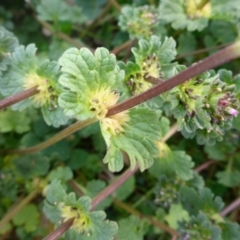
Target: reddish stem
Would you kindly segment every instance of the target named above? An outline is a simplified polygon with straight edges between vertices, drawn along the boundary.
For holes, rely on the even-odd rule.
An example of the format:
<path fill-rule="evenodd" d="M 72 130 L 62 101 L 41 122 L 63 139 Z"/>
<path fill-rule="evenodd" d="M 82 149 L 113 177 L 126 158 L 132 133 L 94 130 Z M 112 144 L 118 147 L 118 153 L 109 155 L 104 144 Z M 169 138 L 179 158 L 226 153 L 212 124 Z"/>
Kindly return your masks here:
<path fill-rule="evenodd" d="M 122 102 L 109 108 L 107 116 L 110 116 L 126 110 L 144 102 L 151 99 L 156 96 L 163 93 L 188 80 L 208 70 L 218 66 L 240 56 L 240 42 L 237 42 L 216 53 L 193 65 L 187 69 L 181 72 L 168 80 L 165 81 L 158 84 L 146 91 Z"/>
<path fill-rule="evenodd" d="M 14 104 L 19 102 L 32 96 L 40 92 L 37 90 L 37 86 L 34 87 L 26 90 L 25 90 L 12 96 L 6 98 L 0 101 L 0 110 L 1 110 Z"/>

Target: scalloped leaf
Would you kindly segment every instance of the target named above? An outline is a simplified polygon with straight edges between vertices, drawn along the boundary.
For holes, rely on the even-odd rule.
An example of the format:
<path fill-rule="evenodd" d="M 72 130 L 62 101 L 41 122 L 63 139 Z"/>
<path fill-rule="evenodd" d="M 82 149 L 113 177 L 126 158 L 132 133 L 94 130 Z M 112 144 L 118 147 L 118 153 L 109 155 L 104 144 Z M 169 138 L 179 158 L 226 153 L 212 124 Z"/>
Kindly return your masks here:
<path fill-rule="evenodd" d="M 157 114 L 153 111 L 145 108 L 137 108 L 135 109 L 130 109 L 128 113 L 129 119 L 126 125 L 123 126 L 124 132 L 114 135 L 109 136 L 109 133 L 103 130 L 102 131 L 103 135 L 108 146 L 106 155 L 103 160 L 104 163 L 108 163 L 109 170 L 114 172 L 119 171 L 123 168 L 123 158 L 122 151 L 128 155 L 130 161 L 131 169 L 135 169 L 134 168 L 138 162 L 141 172 L 148 168 L 152 165 L 154 161 L 154 157 L 158 156 L 158 149 L 155 142 L 160 139 L 161 133 L 161 128 L 159 124 L 159 118 Z"/>
<path fill-rule="evenodd" d="M 13 219 L 13 222 L 15 226 L 23 226 L 27 233 L 32 232 L 36 230 L 39 226 L 39 214 L 37 206 L 33 204 L 28 204 L 24 206 L 21 211 L 16 214 Z"/>
<path fill-rule="evenodd" d="M 144 6 L 138 6 L 140 7 L 132 6 L 123 6 L 121 10 L 121 15 L 119 16 L 119 20 L 118 25 L 120 26 L 121 30 L 126 31 L 130 34 L 130 39 L 140 38 L 139 39 L 145 38 L 149 38 L 152 34 L 156 34 L 158 33 L 160 34 L 165 32 L 164 28 L 160 24 L 157 10 L 154 6 L 146 5 Z"/>
<path fill-rule="evenodd" d="M 165 38 L 163 42 L 161 42 L 160 38 L 156 36 L 153 35 L 149 40 L 145 40 L 143 39 L 139 40 L 138 44 L 139 46 L 138 48 L 134 47 L 133 46 L 132 51 L 135 57 L 136 61 L 137 64 L 141 65 L 144 60 L 150 55 L 156 54 L 158 56 L 160 64 L 166 64 L 172 61 L 175 57 L 177 53 L 176 48 L 176 44 L 175 40 L 171 37 L 170 38 L 166 37 Z"/>
<path fill-rule="evenodd" d="M 217 196 L 214 196 L 210 189 L 206 188 L 199 189 L 199 191 L 198 192 L 192 188 L 186 187 L 185 186 L 181 188 L 181 200 L 184 207 L 192 214 L 197 214 L 199 211 L 199 209 L 211 219 L 211 218 L 215 220 L 217 222 L 223 222 L 222 218 L 219 214 L 219 213 L 222 209 L 224 205 L 224 204 L 221 198 Z"/>
<path fill-rule="evenodd" d="M 239 185 L 240 183 L 240 171 L 236 170 L 228 170 L 228 169 L 223 171 L 217 172 L 216 176 L 218 180 L 219 183 L 224 185 L 225 186 L 230 187 L 234 187 Z"/>
<path fill-rule="evenodd" d="M 10 62 L 11 60 L 11 66 L 9 67 L 10 71 L 8 71 L 7 75 L 6 73 L 0 82 L 0 91 L 3 96 L 8 96 L 13 95 L 20 92 L 24 90 L 24 84 L 25 76 L 30 73 L 36 71 L 36 63 L 35 54 L 37 49 L 36 48 L 34 44 L 30 44 L 25 48 L 24 46 L 20 46 L 15 49 L 15 50 L 11 55 Z M 28 99 L 16 104 L 11 108 L 14 110 L 22 110 L 33 103 L 31 99 Z"/>
<path fill-rule="evenodd" d="M 180 234 L 179 240 L 192 239 L 200 240 L 205 239 L 207 239 L 222 240 L 221 235 L 221 229 L 217 226 L 212 224 L 210 220 L 204 214 L 200 212 L 199 214 L 191 216 L 191 218 L 188 222 L 184 224 L 184 223 L 179 224 L 179 228 L 178 231 Z"/>
<path fill-rule="evenodd" d="M 62 56 L 59 60 L 59 64 L 62 66 L 61 70 L 63 73 L 60 78 L 59 81 L 64 87 L 69 89 L 62 93 L 59 98 L 59 104 L 64 110 L 64 112 L 67 116 L 74 117 L 80 120 L 84 120 L 88 118 L 96 117 L 95 109 L 91 109 L 91 102 L 97 101 L 99 100 L 91 99 L 103 90 L 107 93 L 117 90 L 121 92 L 121 83 L 124 77 L 124 72 L 117 65 L 115 56 L 109 52 L 106 48 L 98 48 L 94 55 L 88 48 L 75 49 L 77 48 L 69 48 Z"/>
<path fill-rule="evenodd" d="M 166 0 L 162 0 L 159 6 L 159 10 L 160 18 L 161 20 L 171 24 L 171 26 L 175 29 L 182 29 L 187 28 L 188 31 L 196 31 L 194 30 L 202 31 L 208 24 L 208 18 L 209 18 L 211 14 L 211 10 L 210 3 L 206 4 L 203 8 L 199 9 L 197 9 L 197 5 L 200 1 L 186 0 L 188 1 L 182 0 L 174 0 L 170 1 Z"/>
<path fill-rule="evenodd" d="M 73 23 L 82 23 L 85 19 L 83 16 L 81 8 L 75 5 L 71 6 L 60 0 L 42 0 L 38 6 L 37 5 L 37 10 L 39 19 L 47 21 L 51 21 L 55 22 L 60 21 L 65 21 Z"/>
<path fill-rule="evenodd" d="M 29 116 L 28 112 L 24 111 L 25 112 L 15 112 L 10 109 L 6 109 L 0 113 L 0 132 L 3 133 L 14 131 L 20 134 L 26 132 L 30 130 L 30 126 L 31 120 L 29 117 Z"/>
<path fill-rule="evenodd" d="M 11 52 L 13 52 L 15 48 L 19 45 L 18 40 L 14 35 L 13 33 L 4 28 L 5 27 L 0 26 L 0 77 L 2 74 L 2 72 L 7 70 L 7 67 L 10 62 L 9 55 L 10 57 Z"/>
<path fill-rule="evenodd" d="M 90 211 L 91 207 L 91 199 L 86 196 L 76 199 L 75 193 L 70 193 L 67 195 L 65 191 L 61 185 L 59 181 L 53 181 L 47 188 L 46 196 L 46 200 L 44 204 L 45 212 L 50 220 L 54 220 L 55 223 L 60 222 L 61 218 L 65 221 L 71 218 L 75 218 L 70 230 L 66 234 L 66 238 L 73 239 L 79 239 L 77 238 L 85 239 L 85 237 L 93 240 L 97 239 L 102 240 L 113 240 L 118 228 L 117 224 L 112 221 L 106 220 L 106 216 L 105 212 L 101 211 Z M 46 212 L 47 209 L 50 212 Z"/>
<path fill-rule="evenodd" d="M 148 221 L 143 219 L 141 219 L 133 215 L 128 218 L 122 219 L 119 222 L 119 231 L 117 235 L 117 239 L 120 240 L 143 240 L 144 238 L 144 236 L 147 232 L 150 225 Z"/>
<path fill-rule="evenodd" d="M 159 142 L 158 147 L 159 145 L 159 155 L 156 159 L 153 166 L 149 169 L 149 172 L 154 176 L 158 178 L 160 174 L 166 174 L 171 176 L 175 174 L 180 178 L 184 180 L 188 180 L 192 178 L 193 176 L 193 172 L 192 167 L 193 169 L 194 164 L 192 161 L 190 156 L 188 155 L 183 151 L 173 151 L 164 143 Z"/>

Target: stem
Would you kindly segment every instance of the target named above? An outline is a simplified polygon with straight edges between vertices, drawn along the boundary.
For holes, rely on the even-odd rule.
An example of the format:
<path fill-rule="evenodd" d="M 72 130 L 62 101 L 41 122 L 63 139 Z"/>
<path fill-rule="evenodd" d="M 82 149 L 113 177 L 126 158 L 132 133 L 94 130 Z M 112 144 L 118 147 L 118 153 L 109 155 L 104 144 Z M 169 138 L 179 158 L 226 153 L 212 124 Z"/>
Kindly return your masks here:
<path fill-rule="evenodd" d="M 40 92 L 39 91 L 37 88 L 37 86 L 34 87 L 26 90 L 25 90 L 12 96 L 6 98 L 0 101 L 0 110 L 1 110 L 14 104 L 19 102 L 32 96 Z"/>
<path fill-rule="evenodd" d="M 220 212 L 221 217 L 222 216 L 225 216 L 235 209 L 236 207 L 237 209 L 240 205 L 240 197 L 239 197 L 223 210 Z"/>
<path fill-rule="evenodd" d="M 121 45 L 112 50 L 111 53 L 115 54 L 116 56 L 118 54 L 129 47 L 129 45 L 132 45 L 134 41 L 135 40 L 129 40 L 127 41 Z"/>
<path fill-rule="evenodd" d="M 178 234 L 175 230 L 164 224 L 160 222 L 149 216 L 143 214 L 137 210 L 133 208 L 129 205 L 123 202 L 116 199 L 113 199 L 114 204 L 115 204 L 126 211 L 130 213 L 139 217 L 139 218 L 143 218 L 148 219 L 151 224 L 167 232 L 172 236 L 178 236 Z"/>
<path fill-rule="evenodd" d="M 129 178 L 137 171 L 139 167 L 137 165 L 133 170 L 129 169 L 127 170 L 122 174 L 112 183 L 106 188 L 102 191 L 96 196 L 94 198 L 92 202 L 92 208 L 90 209 L 93 209 L 99 204 L 107 197 L 113 193 L 114 193 L 117 188 L 119 187 Z M 66 222 L 64 223 L 58 228 L 45 238 L 44 240 L 54 240 L 58 237 L 59 237 L 72 226 L 73 222 L 74 219 L 70 219 Z M 171 137 L 176 131 L 175 124 L 169 131 L 163 139 L 167 139 L 165 141 Z M 76 183 L 70 180 L 69 182 L 70 184 L 74 189 L 78 187 Z M 83 196 L 79 188 L 76 192 L 79 196 Z M 157 221 L 153 219 L 152 221 L 158 222 Z M 175 234 L 173 238 L 174 240 L 176 235 Z M 175 131 L 172 130 L 175 129 Z M 70 224 L 69 222 L 71 220 Z M 61 230 L 64 229 L 64 231 Z"/>
<path fill-rule="evenodd" d="M 211 165 L 217 162 L 213 160 L 209 160 L 211 161 L 208 161 L 204 163 L 196 168 L 194 170 L 199 173 L 200 172 L 206 169 Z"/>
<path fill-rule="evenodd" d="M 227 43 L 219 45 L 206 48 L 197 50 L 195 51 L 190 52 L 186 53 L 183 54 L 176 57 L 175 60 L 176 60 L 190 56 L 195 55 L 196 55 L 206 52 L 213 50 L 220 49 L 218 48 L 223 48 L 231 45 L 230 43 Z"/>
<path fill-rule="evenodd" d="M 154 188 L 152 188 L 140 198 L 133 204 L 133 208 L 135 208 L 140 205 L 141 205 L 141 203 L 145 201 L 149 195 L 150 196 L 154 191 Z"/>
<path fill-rule="evenodd" d="M 59 227 L 48 235 L 48 236 L 43 239 L 44 240 L 53 240 L 57 239 L 71 227 L 73 223 L 74 219 L 75 218 L 72 218 L 68 220 L 67 221 L 60 225 L 60 227 Z"/>
<path fill-rule="evenodd" d="M 183 71 L 169 79 L 156 85 L 148 90 L 142 93 L 120 103 L 109 108 L 107 116 L 110 116 L 126 110 L 131 108 L 153 98 L 154 97 L 165 92 L 186 81 L 197 75 L 198 75 L 208 70 L 218 66 L 229 61 L 239 57 L 240 55 L 240 41 L 235 43 L 216 53 L 193 65 L 187 69 Z"/>
<path fill-rule="evenodd" d="M 36 189 L 32 192 L 26 197 L 18 204 L 13 208 L 8 211 L 5 216 L 4 216 L 0 222 L 0 229 L 5 225 L 16 215 L 23 209 L 25 205 L 26 205 L 34 198 L 38 195 L 40 189 Z"/>
<path fill-rule="evenodd" d="M 105 16 L 111 5 L 109 2 L 108 3 L 102 10 L 98 17 L 84 30 L 83 31 L 83 32 L 81 36 L 82 40 L 88 32 L 92 30 L 91 29 L 97 25 L 99 21 L 100 20 Z"/>
<path fill-rule="evenodd" d="M 133 170 L 129 169 L 127 170 L 117 179 L 101 192 L 96 196 L 93 198 L 92 205 L 92 209 L 93 209 L 99 204 L 107 197 L 113 193 L 114 193 L 117 188 L 119 187 L 129 178 L 137 171 L 139 167 L 137 165 Z"/>
<path fill-rule="evenodd" d="M 27 154 L 39 151 L 44 149 L 61 140 L 65 138 L 71 134 L 97 121 L 95 118 L 91 118 L 84 121 L 74 123 L 51 138 L 43 142 L 32 147 L 27 148 L 23 149 L 18 149 L 6 151 L 9 153 L 26 154 Z"/>
<path fill-rule="evenodd" d="M 109 1 L 111 4 L 112 5 L 119 11 L 121 11 L 121 7 L 117 1 L 115 0 L 109 0 Z"/>
<path fill-rule="evenodd" d="M 70 37 L 64 33 L 62 32 L 57 31 L 48 23 L 39 19 L 40 18 L 35 17 L 38 22 L 45 28 L 47 29 L 53 34 L 65 41 L 78 48 L 87 47 L 90 51 L 94 52 L 94 49 L 91 48 L 86 46 L 86 45 L 79 42 Z"/>
<path fill-rule="evenodd" d="M 77 182 L 72 179 L 68 181 L 68 183 L 74 191 L 78 196 L 83 196 L 84 194 L 82 191 L 79 187 Z"/>
<path fill-rule="evenodd" d="M 170 138 L 177 132 L 178 128 L 178 127 L 177 123 L 173 125 L 169 130 L 166 135 L 162 138 L 161 142 L 165 142 Z"/>

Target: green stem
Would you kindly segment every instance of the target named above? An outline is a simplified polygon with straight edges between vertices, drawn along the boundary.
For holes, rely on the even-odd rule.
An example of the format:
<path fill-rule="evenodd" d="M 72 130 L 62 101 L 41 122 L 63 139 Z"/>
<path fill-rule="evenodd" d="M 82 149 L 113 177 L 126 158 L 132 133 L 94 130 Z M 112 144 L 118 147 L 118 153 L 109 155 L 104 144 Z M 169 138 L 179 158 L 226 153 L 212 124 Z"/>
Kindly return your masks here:
<path fill-rule="evenodd" d="M 181 59 L 189 56 L 196 55 L 207 52 L 218 49 L 223 48 L 230 45 L 230 43 L 227 43 L 219 45 L 206 48 L 197 50 L 195 51 L 190 52 L 186 53 L 183 54 L 176 57 L 175 60 Z"/>
<path fill-rule="evenodd" d="M 115 0 L 109 0 L 110 3 L 119 11 L 121 11 L 121 7 L 117 1 Z"/>
<path fill-rule="evenodd" d="M 133 170 L 129 169 L 127 170 L 106 188 L 93 198 L 92 203 L 92 209 L 93 209 L 99 204 L 103 201 L 105 200 L 105 198 L 114 193 L 118 187 L 119 187 L 127 180 L 137 171 L 139 167 L 137 165 Z M 71 220 L 71 224 L 70 225 L 68 221 L 64 223 L 58 228 L 45 238 L 44 240 L 53 240 L 60 236 L 72 226 L 73 220 Z M 175 124 L 164 137 L 165 141 L 167 141 L 176 131 Z M 75 188 L 79 188 L 76 183 L 71 182 L 71 186 L 75 189 Z M 76 193 L 78 193 L 80 197 L 82 194 L 80 190 L 81 189 L 77 189 Z M 172 228 L 168 228 L 168 226 L 165 227 L 167 227 L 170 232 Z M 152 223 L 157 221 L 153 219 L 153 222 Z M 62 229 L 66 229 L 63 232 Z M 55 238 L 52 237 L 54 236 Z"/>
<path fill-rule="evenodd" d="M 12 96 L 6 98 L 0 101 L 0 110 L 1 110 L 12 105 L 28 98 L 40 92 L 37 90 L 37 86 L 34 87 L 26 90 L 25 90 Z"/>
<path fill-rule="evenodd" d="M 6 214 L 2 219 L 0 222 L 0 230 L 5 225 L 16 215 L 22 210 L 24 206 L 25 206 L 33 199 L 39 194 L 40 189 L 36 189 L 32 192 L 26 197 L 18 204 L 8 212 Z"/>
<path fill-rule="evenodd" d="M 139 217 L 140 218 L 144 218 L 148 220 L 153 225 L 167 232 L 172 236 L 174 236 L 174 237 L 179 235 L 176 231 L 163 223 L 160 222 L 149 216 L 143 214 L 134 208 L 127 204 L 123 202 L 116 199 L 113 200 L 113 201 L 115 205 L 116 205 L 128 212 Z"/>
<path fill-rule="evenodd" d="M 138 202 L 137 200 L 133 205 L 133 208 L 135 208 L 139 206 L 143 202 L 154 192 L 154 188 L 151 189 L 145 193 L 139 200 L 138 198 Z"/>
<path fill-rule="evenodd" d="M 156 85 L 148 90 L 142 93 L 109 108 L 107 115 L 110 116 L 126 110 L 136 106 L 157 96 L 192 78 L 206 71 L 225 63 L 236 58 L 240 57 L 240 41 L 233 44 L 195 64 L 183 71 L 169 79 Z"/>
<path fill-rule="evenodd" d="M 74 123 L 51 138 L 35 146 L 24 149 L 18 149 L 7 151 L 9 153 L 23 154 L 27 154 L 43 150 L 44 149 L 65 138 L 71 134 L 93 123 L 97 121 L 97 119 L 96 118 L 92 118 L 84 121 Z"/>

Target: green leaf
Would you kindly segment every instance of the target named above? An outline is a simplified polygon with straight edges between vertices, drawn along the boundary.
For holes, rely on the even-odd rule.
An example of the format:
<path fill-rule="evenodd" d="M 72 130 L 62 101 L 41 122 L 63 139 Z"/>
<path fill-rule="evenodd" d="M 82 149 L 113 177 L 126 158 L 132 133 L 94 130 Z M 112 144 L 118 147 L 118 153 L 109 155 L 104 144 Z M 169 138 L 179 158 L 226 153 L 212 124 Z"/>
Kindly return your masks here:
<path fill-rule="evenodd" d="M 146 220 L 143 220 L 133 215 L 128 218 L 124 219 L 121 219 L 119 222 L 119 231 L 117 234 L 117 239 L 120 240 L 143 240 L 144 238 L 144 236 L 147 232 L 149 228 L 150 223 Z"/>
<path fill-rule="evenodd" d="M 24 207 L 18 214 L 14 216 L 13 221 L 14 225 L 19 226 L 23 225 L 24 229 L 27 231 L 25 232 L 31 232 L 35 231 L 38 227 L 39 221 L 39 213 L 37 208 L 36 205 L 32 204 L 29 204 L 25 206 Z"/>
<path fill-rule="evenodd" d="M 141 65 L 144 60 L 149 56 L 153 55 L 154 53 L 158 56 L 160 64 L 166 64 L 172 61 L 175 57 L 177 53 L 176 50 L 176 44 L 175 40 L 171 37 L 169 38 L 165 37 L 164 41 L 162 43 L 159 37 L 153 35 L 149 40 L 142 40 L 144 39 L 139 40 L 138 45 L 139 43 L 139 47 L 137 49 L 136 47 L 132 48 L 132 51 L 135 57 L 136 61 L 137 64 Z"/>
<path fill-rule="evenodd" d="M 30 44 L 25 48 L 24 46 L 20 46 L 14 49 L 16 50 L 11 54 L 11 58 L 10 59 L 11 65 L 7 74 L 6 73 L 0 82 L 0 91 L 3 96 L 8 96 L 13 95 L 20 92 L 24 90 L 24 82 L 26 75 L 36 71 L 36 63 L 35 54 L 37 49 L 36 48 L 34 44 Z M 22 110 L 33 103 L 31 99 L 27 99 L 20 102 L 14 105 L 13 105 L 12 109 L 15 110 Z"/>
<path fill-rule="evenodd" d="M 88 161 L 88 159 L 89 155 L 87 151 L 80 149 L 74 149 L 71 153 L 70 160 L 69 158 L 67 165 L 68 163 L 68 165 L 71 169 L 76 170 L 80 168 L 85 165 Z"/>
<path fill-rule="evenodd" d="M 7 67 L 10 61 L 9 57 L 11 52 L 15 51 L 14 50 L 18 45 L 18 39 L 14 36 L 15 35 L 3 27 L 1 25 L 0 27 L 0 77 L 2 74 L 2 72 L 7 70 Z"/>
<path fill-rule="evenodd" d="M 131 176 L 128 180 L 123 183 L 115 192 L 113 195 L 113 196 L 119 200 L 123 201 L 123 200 L 127 199 L 128 196 L 132 193 L 133 193 L 133 192 L 135 188 L 135 177 L 133 176 Z"/>
<path fill-rule="evenodd" d="M 193 240 L 212 239 L 217 240 L 221 240 L 221 229 L 217 226 L 212 224 L 208 219 L 203 213 L 199 213 L 199 214 L 192 216 L 191 217 L 190 221 L 186 223 L 180 224 L 178 232 L 180 233 L 180 240 L 184 240 L 187 238 Z"/>
<path fill-rule="evenodd" d="M 89 49 L 85 48 L 78 49 L 74 48 L 71 48 L 65 52 L 59 60 L 59 64 L 62 66 L 61 70 L 63 73 L 58 81 L 62 84 L 62 86 L 69 89 L 60 95 L 59 104 L 64 110 L 64 112 L 67 116 L 74 117 L 80 120 L 91 118 L 99 114 L 99 108 L 104 107 L 103 104 L 116 104 L 107 102 L 109 99 L 105 100 L 106 103 L 102 102 L 103 96 L 107 98 L 111 91 L 118 90 L 116 91 L 121 92 L 122 81 L 124 77 L 124 71 L 120 70 L 117 65 L 115 56 L 109 52 L 106 48 L 99 48 L 96 50 L 94 55 Z"/>
<path fill-rule="evenodd" d="M 226 169 L 228 170 L 221 171 L 216 174 L 216 176 L 218 180 L 219 183 L 224 185 L 225 186 L 230 187 L 234 187 L 239 185 L 240 181 L 240 171 L 236 170 L 231 170 L 233 171 Z"/>
<path fill-rule="evenodd" d="M 24 156 L 16 157 L 13 162 L 17 170 L 19 171 L 23 178 L 28 179 L 34 178 L 39 176 L 43 176 L 47 174 L 48 171 L 50 166 L 49 161 L 49 159 L 41 154 L 37 153 L 33 154 L 31 154 Z"/>
<path fill-rule="evenodd" d="M 107 151 L 106 155 L 103 160 L 104 163 L 108 163 L 109 171 L 120 171 L 123 167 L 123 158 L 122 151 L 128 154 L 132 170 L 138 162 L 141 172 L 148 168 L 152 165 L 154 161 L 154 157 L 158 156 L 158 149 L 156 145 L 156 141 L 160 139 L 160 135 L 161 135 L 159 123 L 158 116 L 155 112 L 145 108 L 136 108 L 128 111 L 129 120 L 125 126 L 124 124 L 124 132 L 119 133 L 115 135 L 112 135 L 102 129 L 103 136 L 107 144 Z"/>
<path fill-rule="evenodd" d="M 93 20 L 101 13 L 102 9 L 105 5 L 107 2 L 107 0 L 91 0 L 89 1 L 75 0 L 76 4 L 79 5 L 83 10 L 84 8 L 84 14 L 88 20 L 92 21 Z"/>
<path fill-rule="evenodd" d="M 106 187 L 106 183 L 104 181 L 100 180 L 93 180 L 89 182 L 88 182 L 86 186 L 86 188 L 84 192 L 84 195 L 88 196 L 92 198 L 96 196 L 99 193 Z M 94 208 L 97 210 L 104 209 L 110 206 L 112 202 L 112 198 L 111 197 L 107 197 L 106 199 L 97 206 Z"/>
<path fill-rule="evenodd" d="M 236 223 L 231 222 L 227 221 L 228 222 L 222 223 L 220 225 L 222 232 L 222 240 L 238 240 L 240 232 L 240 228 L 238 224 Z"/>
<path fill-rule="evenodd" d="M 188 222 L 190 218 L 188 213 L 187 211 L 183 209 L 181 204 L 172 204 L 170 208 L 169 212 L 166 216 L 165 218 L 171 228 L 177 229 L 178 227 L 178 222 L 184 220 Z"/>
<path fill-rule="evenodd" d="M 46 194 L 46 198 L 49 203 L 54 204 L 58 203 L 63 201 L 65 196 L 67 195 L 65 191 L 61 185 L 60 181 L 55 180 L 47 187 Z"/>
<path fill-rule="evenodd" d="M 193 52 L 196 48 L 197 46 L 197 42 L 195 37 L 192 33 L 188 32 L 184 34 L 181 34 L 178 41 L 178 47 L 177 51 L 179 56 L 183 55 L 187 53 Z M 184 58 L 186 59 L 188 63 L 192 63 L 193 59 L 193 56 L 191 56 Z"/>
<path fill-rule="evenodd" d="M 181 200 L 184 207 L 186 209 L 192 214 L 197 214 L 200 210 L 205 214 L 211 219 L 211 218 L 218 222 L 222 222 L 222 218 L 219 214 L 224 205 L 222 199 L 219 197 L 215 197 L 213 193 L 212 193 L 210 189 L 206 188 L 199 189 L 197 193 L 194 189 L 187 187 L 183 187 L 181 190 Z"/>
<path fill-rule="evenodd" d="M 171 24 L 172 28 L 177 29 L 182 29 L 187 28 L 188 31 L 194 31 L 196 30 L 201 31 L 208 26 L 208 18 L 210 17 L 211 13 L 210 7 L 210 3 L 206 4 L 201 10 L 196 9 L 197 5 L 198 4 L 194 1 L 174 0 L 170 1 L 166 0 L 162 0 L 159 6 L 159 10 L 160 18 L 161 20 Z"/>
<path fill-rule="evenodd" d="M 58 167 L 50 172 L 48 176 L 48 179 L 50 182 L 56 179 L 57 180 L 63 180 L 61 181 L 65 182 L 73 178 L 73 173 L 70 168 L 65 166 L 66 167 L 59 166 Z"/>
<path fill-rule="evenodd" d="M 10 109 L 5 109 L 7 110 L 2 111 L 0 115 L 0 132 L 4 133 L 13 131 L 20 134 L 26 132 L 30 130 L 30 126 L 31 120 L 29 117 L 28 112 L 25 111 L 21 112 L 15 112 Z"/>
<path fill-rule="evenodd" d="M 121 30 L 126 31 L 129 33 L 131 39 L 138 38 L 138 39 L 145 38 L 149 38 L 151 35 L 156 34 L 159 32 L 164 32 L 163 26 L 159 29 L 160 24 L 158 15 L 157 10 L 154 6 L 146 5 L 144 6 L 136 7 L 130 6 L 126 6 L 122 7 L 121 11 L 121 15 L 119 17 L 119 21 L 118 25 L 120 26 Z"/>
<path fill-rule="evenodd" d="M 45 105 L 41 108 L 42 114 L 44 119 L 47 124 L 47 125 L 51 125 L 57 128 L 58 127 L 62 125 L 66 125 L 69 119 L 68 117 L 64 115 L 63 110 L 58 106 L 57 106 L 53 109 L 49 108 L 49 106 Z"/>
<path fill-rule="evenodd" d="M 82 23 L 84 19 L 82 14 L 82 10 L 77 5 L 73 6 L 67 5 L 64 1 L 58 0 L 42 0 L 40 4 L 37 6 L 37 10 L 39 19 L 47 21 L 52 21 L 55 23 L 58 21 L 65 21 L 75 23 Z"/>
<path fill-rule="evenodd" d="M 193 177 L 193 173 L 192 166 L 193 168 L 194 164 L 192 161 L 190 156 L 188 155 L 183 151 L 173 151 L 164 143 L 159 142 L 159 155 L 156 159 L 153 166 L 149 169 L 150 173 L 154 176 L 158 178 L 160 174 L 174 175 L 175 174 L 180 178 L 184 180 L 188 180 L 192 178 Z"/>

